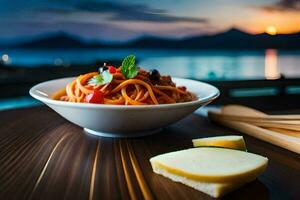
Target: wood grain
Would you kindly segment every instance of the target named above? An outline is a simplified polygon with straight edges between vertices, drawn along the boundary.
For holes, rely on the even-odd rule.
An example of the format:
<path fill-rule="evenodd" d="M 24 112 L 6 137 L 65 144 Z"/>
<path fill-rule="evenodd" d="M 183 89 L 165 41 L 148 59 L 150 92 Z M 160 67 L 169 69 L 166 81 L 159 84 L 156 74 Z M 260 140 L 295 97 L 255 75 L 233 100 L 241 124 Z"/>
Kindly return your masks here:
<path fill-rule="evenodd" d="M 149 161 L 152 156 L 163 153 L 192 147 L 191 139 L 202 137 L 231 134 L 239 134 L 230 130 L 211 123 L 205 118 L 194 114 L 175 124 L 165 128 L 159 133 L 148 137 L 128 139 L 118 139 L 100 138 L 86 134 L 82 129 L 68 122 L 46 107 L 40 107 L 6 111 L 0 112 L 0 199 L 76 199 L 184 199 L 211 199 L 209 196 L 181 184 L 173 182 L 168 179 L 153 173 Z M 227 195 L 222 199 L 300 199 L 300 159 L 299 155 L 248 136 L 244 135 L 248 150 L 268 157 L 270 161 L 268 168 L 257 180 Z"/>

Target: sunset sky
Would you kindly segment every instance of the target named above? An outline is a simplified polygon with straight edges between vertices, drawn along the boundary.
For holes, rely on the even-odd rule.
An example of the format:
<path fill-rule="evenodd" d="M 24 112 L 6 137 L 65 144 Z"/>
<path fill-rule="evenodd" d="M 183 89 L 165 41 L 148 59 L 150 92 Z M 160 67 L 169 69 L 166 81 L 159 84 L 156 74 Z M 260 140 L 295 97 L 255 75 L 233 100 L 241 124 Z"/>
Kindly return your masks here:
<path fill-rule="evenodd" d="M 260 33 L 270 29 L 275 33 L 288 33 L 300 31 L 300 0 L 207 0 L 203 1 L 199 0 L 162 0 L 156 1 L 134 0 L 129 1 L 119 0 L 102 1 L 98 0 L 6 0 L 0 0 L 0 41 L 12 41 L 41 34 L 62 31 L 77 35 L 87 39 L 91 39 L 107 41 L 122 41 L 146 35 L 165 37 L 183 37 L 202 34 L 209 34 L 223 31 L 232 27 L 236 27 L 250 33 Z"/>

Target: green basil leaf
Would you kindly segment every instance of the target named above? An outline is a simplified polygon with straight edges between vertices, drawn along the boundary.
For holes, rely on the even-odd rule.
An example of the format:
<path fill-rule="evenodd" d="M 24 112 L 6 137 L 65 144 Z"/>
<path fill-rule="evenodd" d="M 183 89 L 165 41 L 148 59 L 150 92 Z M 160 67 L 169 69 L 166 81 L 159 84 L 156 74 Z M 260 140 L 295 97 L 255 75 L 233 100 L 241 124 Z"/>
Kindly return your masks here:
<path fill-rule="evenodd" d="M 88 81 L 88 84 L 91 85 L 97 85 L 103 82 L 103 78 L 102 75 L 98 74 L 100 75 L 95 76 Z"/>
<path fill-rule="evenodd" d="M 110 70 L 106 70 L 102 72 L 102 76 L 104 80 L 104 84 L 110 83 L 113 79 L 113 75 L 108 71 Z"/>
<path fill-rule="evenodd" d="M 108 70 L 103 71 L 101 74 L 100 74 L 96 76 L 95 76 L 88 81 L 88 84 L 93 85 L 98 85 L 96 86 L 107 84 L 111 82 L 113 78 L 112 74 L 110 74 Z"/>
<path fill-rule="evenodd" d="M 138 73 L 138 69 L 135 65 L 135 57 L 134 55 L 130 55 L 128 56 L 123 60 L 121 70 L 122 73 L 125 77 L 131 79 L 129 78 L 134 78 Z"/>
<path fill-rule="evenodd" d="M 130 79 L 135 77 L 136 75 L 137 77 L 138 71 L 138 70 L 136 66 L 132 67 L 128 72 L 128 73 L 126 77 Z"/>
<path fill-rule="evenodd" d="M 122 63 L 122 68 L 123 66 L 126 70 L 127 69 L 135 65 L 135 56 L 134 55 L 130 55 L 125 58 L 124 59 Z"/>

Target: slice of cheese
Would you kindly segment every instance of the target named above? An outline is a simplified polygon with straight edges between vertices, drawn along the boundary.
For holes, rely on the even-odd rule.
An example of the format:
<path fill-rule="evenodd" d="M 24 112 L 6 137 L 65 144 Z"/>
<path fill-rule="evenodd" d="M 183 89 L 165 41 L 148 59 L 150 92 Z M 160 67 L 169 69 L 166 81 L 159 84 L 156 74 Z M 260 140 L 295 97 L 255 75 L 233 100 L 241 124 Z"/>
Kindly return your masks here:
<path fill-rule="evenodd" d="M 192 140 L 194 148 L 195 147 L 204 147 L 202 146 L 211 147 L 221 147 L 240 150 L 246 151 L 246 146 L 244 141 L 243 136 L 238 136 L 232 135 L 230 136 L 219 136 L 215 137 L 201 138 Z"/>
<path fill-rule="evenodd" d="M 219 197 L 239 187 L 244 184 L 253 180 L 260 174 L 263 172 L 267 165 L 268 159 L 264 157 L 254 154 L 236 150 L 221 148 L 203 147 L 201 148 L 195 148 L 158 155 L 150 159 L 151 164 L 154 172 L 167 177 L 175 181 L 180 182 L 210 195 L 214 197 Z"/>
<path fill-rule="evenodd" d="M 181 176 L 176 175 L 168 172 L 165 170 L 154 165 L 153 170 L 154 172 L 170 179 L 173 181 L 182 183 L 197 190 L 205 193 L 215 198 L 217 198 L 221 197 L 230 192 L 242 186 L 248 182 L 232 183 L 213 183 L 201 181 L 197 181 Z"/>

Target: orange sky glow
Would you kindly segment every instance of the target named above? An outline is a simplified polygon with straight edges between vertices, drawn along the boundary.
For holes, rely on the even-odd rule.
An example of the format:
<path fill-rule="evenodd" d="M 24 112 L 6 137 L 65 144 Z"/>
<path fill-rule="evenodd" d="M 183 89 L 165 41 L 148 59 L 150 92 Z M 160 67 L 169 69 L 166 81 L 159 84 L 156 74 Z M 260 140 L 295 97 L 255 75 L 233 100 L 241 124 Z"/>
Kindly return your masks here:
<path fill-rule="evenodd" d="M 223 32 L 233 28 L 237 28 L 249 33 L 255 34 L 267 32 L 271 35 L 296 33 L 300 31 L 300 7 L 299 0 L 226 0 L 216 0 L 202 1 L 196 0 L 172 1 L 168 0 L 154 1 L 130 0 L 132 1 L 116 0 L 107 1 L 103 0 L 92 0 L 80 1 L 76 0 L 60 1 L 22 1 L 0 0 L 0 23 L 4 28 L 0 29 L 0 40 L 6 41 L 9 39 L 13 40 L 16 38 L 32 37 L 41 34 L 57 32 L 64 32 L 80 36 L 87 39 L 98 39 L 110 41 L 124 41 L 137 38 L 143 36 L 152 36 L 172 38 L 178 38 L 209 34 L 215 34 Z"/>
<path fill-rule="evenodd" d="M 299 13 L 291 12 L 262 12 L 250 18 L 246 21 L 244 20 L 237 23 L 237 26 L 246 31 L 254 34 L 259 33 L 266 32 L 269 26 L 270 27 L 271 26 L 276 28 L 277 34 L 286 34 L 298 32 L 300 31 L 300 17 Z"/>

